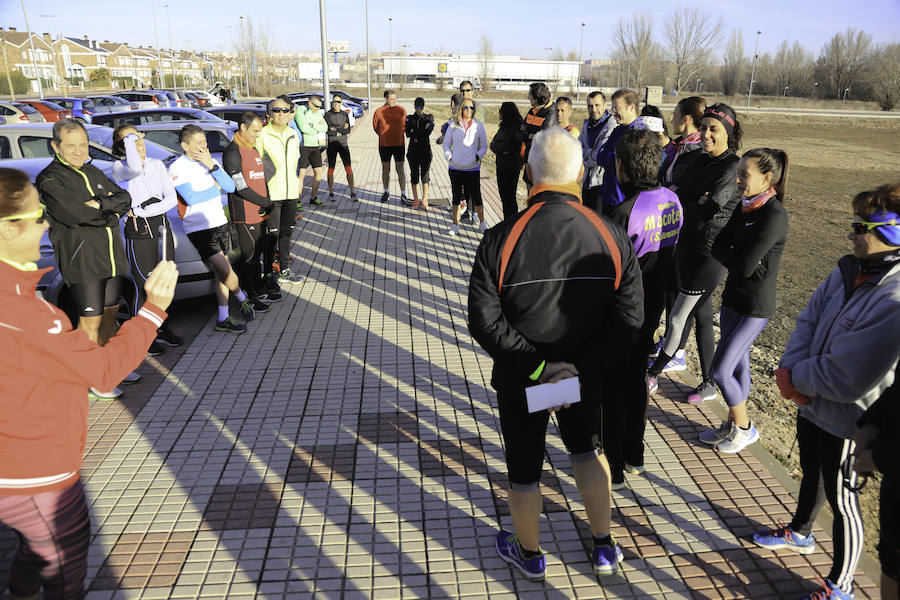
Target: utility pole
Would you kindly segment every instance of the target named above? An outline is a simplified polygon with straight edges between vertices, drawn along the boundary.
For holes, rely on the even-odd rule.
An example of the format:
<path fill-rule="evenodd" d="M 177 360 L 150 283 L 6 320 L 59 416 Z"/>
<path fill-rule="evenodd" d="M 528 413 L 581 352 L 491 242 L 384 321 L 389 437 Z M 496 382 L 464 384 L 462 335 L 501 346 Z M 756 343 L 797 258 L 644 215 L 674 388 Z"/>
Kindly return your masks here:
<path fill-rule="evenodd" d="M 581 38 L 579 50 L 579 54 L 577 75 L 576 96 L 576 101 L 580 100 L 581 75 L 582 63 L 583 39 L 585 23 L 581 22 Z"/>
<path fill-rule="evenodd" d="M 321 50 L 321 56 L 323 79 L 323 108 L 330 105 L 330 86 L 328 69 L 326 41 L 327 30 L 326 29 L 326 18 L 324 0 L 319 0 L 320 24 Z"/>
<path fill-rule="evenodd" d="M 389 70 L 389 77 L 390 81 L 389 86 L 393 88 L 393 73 L 392 75 L 393 67 L 393 60 L 392 37 L 392 19 L 393 18 L 389 17 L 389 50 L 388 54 L 391 60 L 391 67 Z"/>
<path fill-rule="evenodd" d="M 369 40 L 369 31 L 368 8 L 368 0 L 365 0 L 366 47 L 366 60 L 367 82 L 367 101 L 369 106 L 371 106 L 371 68 Z"/>
<path fill-rule="evenodd" d="M 242 53 L 242 60 L 244 73 L 242 75 L 245 85 L 245 91 L 246 93 L 245 98 L 250 96 L 249 79 L 249 73 L 247 70 L 247 60 L 246 51 Z M 241 39 L 242 49 L 246 50 L 244 28 L 244 18 L 242 14 L 240 17 L 241 29 Z"/>
<path fill-rule="evenodd" d="M 173 90 L 177 92 L 176 63 L 176 53 L 172 41 L 172 35 L 170 18 L 169 11 L 169 5 L 167 4 L 163 6 L 166 10 L 166 14 L 168 30 L 170 45 L 170 51 L 172 55 L 172 59 L 171 63 L 173 80 Z"/>
<path fill-rule="evenodd" d="M 161 88 L 165 87 L 163 81 L 162 68 L 161 53 L 158 38 L 157 22 L 155 12 L 155 0 L 152 1 L 152 10 L 154 29 L 155 44 L 157 49 L 157 71 L 158 87 Z"/>
<path fill-rule="evenodd" d="M 761 35 L 762 31 L 757 31 L 754 51 L 754 55 L 751 76 L 748 93 L 747 108 L 750 108 L 750 106 L 753 88 L 755 76 L 755 70 L 758 54 L 758 46 L 759 36 Z"/>
<path fill-rule="evenodd" d="M 41 74 L 37 67 L 36 56 L 33 41 L 33 36 L 29 24 L 25 0 L 21 0 L 26 27 L 28 33 L 31 52 L 32 64 L 37 81 L 39 94 L 40 98 L 44 98 L 43 88 L 41 78 Z"/>
<path fill-rule="evenodd" d="M 4 67 L 6 72 L 6 77 L 12 101 L 15 101 L 15 95 L 11 78 L 8 62 L 6 44 L 5 29 L 0 28 L 0 36 L 2 36 L 2 40 L 0 40 L 0 43 L 2 43 L 2 50 L 4 63 Z"/>

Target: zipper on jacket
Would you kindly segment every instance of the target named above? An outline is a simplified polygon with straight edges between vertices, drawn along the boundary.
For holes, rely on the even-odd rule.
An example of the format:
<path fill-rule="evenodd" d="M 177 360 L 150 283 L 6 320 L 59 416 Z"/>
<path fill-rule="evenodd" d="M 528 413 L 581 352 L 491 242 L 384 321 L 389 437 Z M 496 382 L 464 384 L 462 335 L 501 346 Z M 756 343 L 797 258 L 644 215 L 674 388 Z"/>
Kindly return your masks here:
<path fill-rule="evenodd" d="M 113 236 L 111 226 L 106 228 L 107 233 L 109 254 L 111 269 L 111 277 L 117 277 L 116 268 L 114 257 Z"/>

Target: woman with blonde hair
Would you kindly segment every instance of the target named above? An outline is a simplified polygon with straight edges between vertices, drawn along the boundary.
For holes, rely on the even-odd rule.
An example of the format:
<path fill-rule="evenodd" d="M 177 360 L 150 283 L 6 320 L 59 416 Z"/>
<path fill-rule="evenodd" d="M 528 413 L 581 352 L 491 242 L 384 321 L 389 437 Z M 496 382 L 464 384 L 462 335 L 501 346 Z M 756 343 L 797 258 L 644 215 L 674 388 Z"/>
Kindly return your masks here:
<path fill-rule="evenodd" d="M 459 234 L 459 207 L 463 198 L 469 198 L 477 216 L 474 223 L 483 233 L 487 228 L 484 219 L 480 183 L 480 172 L 481 160 L 487 151 L 488 145 L 484 124 L 474 118 L 475 104 L 473 100 L 468 98 L 461 101 L 444 137 L 443 146 L 445 156 L 449 163 L 449 173 L 452 191 L 453 221 L 448 234 L 452 236 Z"/>

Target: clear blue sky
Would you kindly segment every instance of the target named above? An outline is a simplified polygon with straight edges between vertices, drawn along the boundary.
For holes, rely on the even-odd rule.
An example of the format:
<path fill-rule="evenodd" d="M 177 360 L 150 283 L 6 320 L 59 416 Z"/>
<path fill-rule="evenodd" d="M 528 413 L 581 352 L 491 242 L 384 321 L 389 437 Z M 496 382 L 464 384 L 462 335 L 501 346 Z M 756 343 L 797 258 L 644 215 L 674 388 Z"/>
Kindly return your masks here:
<path fill-rule="evenodd" d="M 377 52 L 389 49 L 388 17 L 393 17 L 392 40 L 394 50 L 407 43 L 411 52 L 456 51 L 475 53 L 482 32 L 492 38 L 496 52 L 546 58 L 546 46 L 578 51 L 581 22 L 585 24 L 583 57 L 607 58 L 611 48 L 611 31 L 619 16 L 629 14 L 633 5 L 651 11 L 656 17 L 657 38 L 661 40 L 664 17 L 675 2 L 650 0 L 640 3 L 500 1 L 397 1 L 369 0 L 369 42 Z M 755 32 L 761 29 L 760 52 L 774 51 L 783 39 L 797 40 L 816 55 L 829 36 L 850 26 L 870 33 L 876 42 L 900 42 L 900 0 L 874 0 L 867 2 L 792 0 L 722 0 L 701 5 L 704 10 L 725 19 L 726 35 L 735 27 L 743 31 L 746 55 L 752 54 Z M 231 36 L 237 35 L 240 14 L 248 14 L 251 6 L 264 10 L 253 15 L 254 22 L 270 26 L 273 50 L 294 51 L 317 50 L 319 46 L 318 0 L 274 0 L 266 3 L 243 0 L 218 0 L 214 3 L 169 1 L 173 46 L 184 49 L 232 50 Z M 92 0 L 88 1 L 25 0 L 32 31 L 112 41 L 126 41 L 138 45 L 154 44 L 152 0 Z M 328 40 L 349 40 L 352 53 L 365 51 L 365 0 L 326 0 Z M 25 24 L 20 0 L 0 0 L 0 25 L 24 30 Z M 163 0 L 155 0 L 160 47 L 168 47 L 169 34 Z"/>

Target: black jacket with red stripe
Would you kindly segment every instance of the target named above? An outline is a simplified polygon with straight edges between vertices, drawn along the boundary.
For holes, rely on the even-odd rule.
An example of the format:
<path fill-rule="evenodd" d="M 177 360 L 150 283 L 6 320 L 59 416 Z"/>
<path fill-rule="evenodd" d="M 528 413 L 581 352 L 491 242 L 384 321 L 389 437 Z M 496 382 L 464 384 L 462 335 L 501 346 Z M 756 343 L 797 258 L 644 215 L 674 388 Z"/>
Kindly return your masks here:
<path fill-rule="evenodd" d="M 234 140 L 226 148 L 222 156 L 223 167 L 235 182 L 235 192 L 228 194 L 229 207 L 232 223 L 244 223 L 250 225 L 259 223 L 269 218 L 259 214 L 260 209 L 271 207 L 271 201 L 268 197 L 266 182 L 268 178 L 264 163 L 257 150 L 253 146 L 245 147 Z M 238 131 L 235 136 L 241 135 Z"/>
<path fill-rule="evenodd" d="M 614 256 L 600 231 L 584 213 L 578 196 L 553 188 L 535 186 L 528 204 L 544 203 L 524 228 L 508 260 L 500 288 L 501 253 L 517 221 L 525 217 L 526 211 L 488 230 L 479 246 L 471 275 L 468 300 L 469 324 L 472 335 L 494 360 L 492 384 L 495 388 L 528 385 L 530 376 L 543 362 L 567 361 L 575 364 L 581 375 L 582 385 L 601 384 L 601 374 L 613 371 L 629 357 L 635 333 L 643 323 L 643 293 L 640 268 L 630 239 L 622 228 L 598 214 L 620 256 L 619 285 L 615 290 L 616 271 Z"/>

